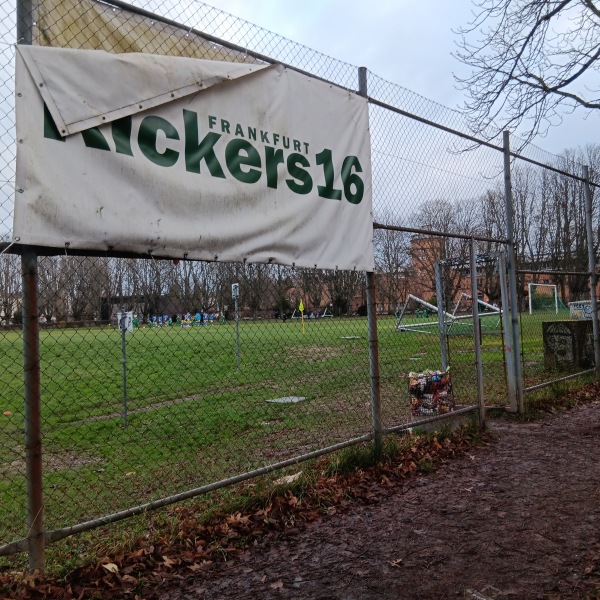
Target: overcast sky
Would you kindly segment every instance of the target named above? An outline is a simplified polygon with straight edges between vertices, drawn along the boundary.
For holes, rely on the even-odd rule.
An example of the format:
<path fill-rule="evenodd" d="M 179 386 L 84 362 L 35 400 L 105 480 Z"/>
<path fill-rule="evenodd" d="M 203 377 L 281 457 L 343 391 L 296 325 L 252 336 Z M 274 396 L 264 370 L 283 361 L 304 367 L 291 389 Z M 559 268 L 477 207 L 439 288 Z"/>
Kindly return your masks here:
<path fill-rule="evenodd" d="M 377 75 L 451 108 L 460 108 L 465 94 L 457 89 L 453 74 L 466 74 L 465 68 L 452 56 L 458 36 L 451 30 L 467 25 L 472 16 L 473 0 L 380 0 L 368 2 L 361 0 L 304 0 L 300 3 L 281 0 L 208 0 L 208 4 L 342 61 L 358 66 L 365 66 Z M 600 113 L 587 116 L 583 111 L 566 116 L 562 124 L 551 129 L 547 136 L 536 140 L 537 145 L 556 154 L 560 153 L 565 149 L 600 142 Z"/>

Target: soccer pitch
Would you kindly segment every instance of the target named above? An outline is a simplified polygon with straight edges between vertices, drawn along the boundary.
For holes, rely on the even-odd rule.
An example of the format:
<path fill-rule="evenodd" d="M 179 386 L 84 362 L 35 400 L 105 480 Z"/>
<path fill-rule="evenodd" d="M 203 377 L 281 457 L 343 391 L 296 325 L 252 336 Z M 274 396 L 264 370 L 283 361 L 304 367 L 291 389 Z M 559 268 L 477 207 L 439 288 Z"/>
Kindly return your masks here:
<path fill-rule="evenodd" d="M 142 327 L 126 335 L 126 391 L 127 419 L 125 427 L 121 335 L 115 327 L 43 330 L 41 334 L 42 414 L 45 507 L 47 529 L 58 528 L 190 489 L 369 433 L 371 426 L 369 348 L 366 318 L 345 318 L 281 321 L 240 321 L 239 326 L 240 367 L 238 371 L 235 323 L 196 327 Z M 0 498 L 5 509 L 0 517 L 0 531 L 4 540 L 26 535 L 26 490 L 24 474 L 22 341 L 20 332 L 6 332 L 0 336 L 0 418 Z M 436 327 L 428 334 L 397 331 L 394 317 L 378 318 L 379 360 L 383 425 L 392 426 L 410 421 L 407 372 L 440 368 L 440 346 Z M 466 406 L 476 403 L 476 381 L 472 335 L 459 335 L 450 337 L 450 364 L 457 403 Z M 483 335 L 482 355 L 486 404 L 506 404 L 506 391 L 501 335 Z M 541 325 L 532 325 L 527 351 L 541 352 Z M 271 402 L 291 396 L 299 402 Z"/>

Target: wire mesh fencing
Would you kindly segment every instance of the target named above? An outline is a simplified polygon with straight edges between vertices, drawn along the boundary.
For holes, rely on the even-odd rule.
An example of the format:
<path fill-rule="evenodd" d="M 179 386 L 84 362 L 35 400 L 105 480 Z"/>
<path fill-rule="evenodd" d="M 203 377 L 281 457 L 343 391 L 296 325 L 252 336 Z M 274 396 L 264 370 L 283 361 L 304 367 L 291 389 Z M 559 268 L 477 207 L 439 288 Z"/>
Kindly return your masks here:
<path fill-rule="evenodd" d="M 369 73 L 368 85 L 369 97 L 383 103 L 370 105 L 370 120 L 372 139 L 374 218 L 379 223 L 434 231 L 440 233 L 487 234 L 491 237 L 504 238 L 505 232 L 492 222 L 486 204 L 489 193 L 498 189 L 503 184 L 503 165 L 502 146 L 476 144 L 468 137 L 460 137 L 460 128 L 448 129 L 448 125 L 433 127 L 431 119 L 437 119 L 436 123 L 458 125 L 458 114 L 428 101 L 374 75 Z"/>
<path fill-rule="evenodd" d="M 524 388 L 533 390 L 553 380 L 588 371 L 595 365 L 591 304 L 593 287 L 590 283 L 590 276 L 595 270 L 595 255 L 597 251 L 598 198 L 593 183 L 597 176 L 598 166 L 596 152 L 588 149 L 568 153 L 548 166 L 543 167 L 520 158 L 515 159 L 512 169 L 512 191 L 518 266 L 519 300 Z M 587 179 L 580 166 L 583 162 L 590 165 Z"/>
<path fill-rule="evenodd" d="M 281 63 L 354 92 L 359 89 L 359 69 L 196 1 L 142 2 L 45 0 L 0 6 L 5 31 L 0 48 L 0 230 L 4 244 L 0 260 L 2 379 L 0 387 L 0 497 L 1 554 L 27 549 L 32 516 L 28 515 L 27 466 L 31 458 L 23 442 L 29 425 L 24 413 L 23 320 L 34 319 L 39 329 L 44 529 L 47 543 L 73 533 L 73 524 L 95 524 L 209 490 L 226 483 L 331 450 L 465 410 L 508 405 L 524 387 L 546 384 L 557 377 L 557 357 L 567 355 L 559 334 L 546 328 L 573 316 L 568 303 L 581 302 L 580 313 L 590 317 L 591 293 L 583 183 L 578 164 L 590 164 L 591 221 L 597 224 L 597 148 L 559 158 L 532 147 L 512 154 L 512 169 L 502 142 L 471 138 L 460 115 L 369 72 L 360 93 L 368 97 L 372 154 L 376 302 L 370 305 L 369 278 L 362 272 L 261 264 L 192 261 L 180 258 L 81 256 L 68 249 L 37 249 L 37 315 L 23 315 L 24 288 L 18 242 L 12 235 L 15 185 L 14 42 L 115 52 L 141 52 L 248 63 Z M 508 279 L 518 265 L 517 299 L 513 299 Z M 519 322 L 521 354 L 515 358 L 514 325 Z M 507 176 L 512 176 L 512 203 L 507 210 Z M 577 363 L 563 373 L 580 373 L 591 365 Z M 514 246 L 509 242 L 508 210 L 514 223 Z M 548 336 L 554 359 L 546 359 L 544 337 Z M 590 320 L 584 335 L 588 349 Z"/>
<path fill-rule="evenodd" d="M 65 256 L 39 258 L 39 284 L 44 503 L 46 529 L 54 531 L 142 505 L 353 440 L 372 438 L 372 399 L 364 273 L 287 268 L 279 265 L 248 265 L 142 259 Z M 378 322 L 383 425 L 390 429 L 441 413 L 433 405 L 423 412 L 411 413 L 410 372 L 446 371 L 440 359 L 439 324 L 435 313 L 418 312 L 418 303 L 400 319 L 397 308 L 380 305 Z M 9 368 L 3 371 L 2 457 L 4 506 L 2 530 L 15 540 L 26 536 L 26 488 L 22 409 L 21 334 L 17 324 L 2 335 L 3 356 Z M 449 344 L 454 393 L 460 408 L 476 406 L 473 319 L 467 316 Z M 458 320 L 469 314 L 472 305 L 464 303 L 454 311 Z M 418 325 L 413 330 L 403 329 L 407 321 Z M 8 256 L 17 265 L 18 256 Z"/>
<path fill-rule="evenodd" d="M 46 528 L 57 529 L 207 484 L 370 433 L 368 354 L 365 318 L 351 315 L 360 309 L 361 274 L 294 273 L 284 267 L 264 265 L 232 265 L 62 256 L 40 259 L 41 354 Z M 3 459 L 11 502 L 5 505 L 3 529 L 24 536 L 23 502 L 24 496 L 21 399 L 16 388 L 5 397 L 9 414 L 2 425 L 3 449 L 15 453 Z M 18 352 L 19 331 L 7 333 L 2 341 Z M 301 282 L 306 282 L 303 310 L 299 309 Z M 2 374 L 13 387 L 20 378 L 6 372 Z M 120 320 L 129 313 L 132 319 L 123 330 Z M 232 284 L 239 285 L 239 299 L 232 298 Z"/>

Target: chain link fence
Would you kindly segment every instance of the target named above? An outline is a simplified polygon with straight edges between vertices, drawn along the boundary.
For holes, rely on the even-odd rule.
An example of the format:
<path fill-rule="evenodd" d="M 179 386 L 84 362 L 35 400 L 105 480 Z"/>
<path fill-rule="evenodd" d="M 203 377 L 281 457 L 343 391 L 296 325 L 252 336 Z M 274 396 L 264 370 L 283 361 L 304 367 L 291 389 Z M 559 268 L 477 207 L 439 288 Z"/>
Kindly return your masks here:
<path fill-rule="evenodd" d="M 146 257 L 87 256 L 37 249 L 37 322 L 39 326 L 44 543 L 337 449 L 432 420 L 509 404 L 515 410 L 523 387 L 545 384 L 556 377 L 556 365 L 544 363 L 543 322 L 564 319 L 566 313 L 528 311 L 528 283 L 552 283 L 556 287 L 538 288 L 537 295 L 551 296 L 554 288 L 561 303 L 590 298 L 587 238 L 581 238 L 584 186 L 578 163 L 590 163 L 593 222 L 597 224 L 596 154 L 559 159 L 534 148 L 512 156 L 512 191 L 519 302 L 512 302 L 509 278 L 513 247 L 507 233 L 506 200 L 507 156 L 503 143 L 470 138 L 460 114 L 369 73 L 362 93 L 369 97 L 373 182 L 373 209 L 376 274 L 258 264 L 235 264 Z M 5 27 L 0 46 L 0 230 L 4 244 L 0 262 L 1 294 L 0 477 L 0 555 L 31 549 L 32 505 L 28 482 L 31 457 L 23 440 L 30 426 L 28 413 L 24 419 L 23 316 L 22 250 L 12 237 L 15 150 L 14 113 L 14 42 L 118 52 L 142 52 L 251 63 L 280 62 L 349 90 L 359 90 L 358 69 L 199 2 L 107 2 L 47 0 L 19 3 L 19 23 L 14 2 L 0 4 L 0 17 Z M 423 392 L 444 387 L 444 402 L 436 404 Z M 567 374 L 589 369 L 589 363 L 567 367 Z M 512 335 L 520 319 L 520 353 Z"/>
<path fill-rule="evenodd" d="M 595 363 L 594 338 L 592 316 L 592 293 L 597 286 L 590 287 L 590 272 L 595 272 L 595 257 L 598 251 L 598 195 L 594 193 L 598 170 L 597 149 L 590 148 L 572 151 L 544 166 L 527 161 L 527 156 L 514 159 L 512 171 L 512 190 L 518 267 L 518 282 L 524 387 L 526 393 L 546 386 L 549 382 L 592 371 Z M 584 172 L 581 163 L 591 165 Z"/>

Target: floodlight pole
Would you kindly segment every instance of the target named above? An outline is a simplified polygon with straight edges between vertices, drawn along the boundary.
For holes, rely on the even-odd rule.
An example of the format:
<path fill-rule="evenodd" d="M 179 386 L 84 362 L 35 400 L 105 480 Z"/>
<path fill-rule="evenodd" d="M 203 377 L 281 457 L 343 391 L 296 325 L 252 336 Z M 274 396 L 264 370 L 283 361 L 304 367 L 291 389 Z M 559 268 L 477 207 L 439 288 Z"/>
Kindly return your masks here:
<path fill-rule="evenodd" d="M 374 272 L 366 272 L 366 293 L 368 328 L 369 349 L 371 392 L 372 428 L 375 454 L 380 455 L 382 448 L 383 437 L 381 411 L 381 398 L 379 364 L 376 306 L 376 280 Z M 367 87 L 367 71 L 366 67 L 359 67 L 358 71 L 359 91 L 359 95 L 365 98 L 368 98 Z"/>
<path fill-rule="evenodd" d="M 592 318 L 594 355 L 596 376 L 600 375 L 600 334 L 599 330 L 597 296 L 596 289 L 597 284 L 596 267 L 592 221 L 592 199 L 591 190 L 589 182 L 589 170 L 588 166 L 583 166 L 583 171 L 585 198 L 586 231 L 587 235 L 588 251 L 588 260 L 590 275 L 590 291 Z"/>

